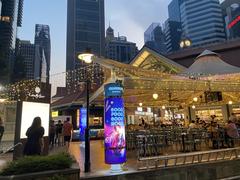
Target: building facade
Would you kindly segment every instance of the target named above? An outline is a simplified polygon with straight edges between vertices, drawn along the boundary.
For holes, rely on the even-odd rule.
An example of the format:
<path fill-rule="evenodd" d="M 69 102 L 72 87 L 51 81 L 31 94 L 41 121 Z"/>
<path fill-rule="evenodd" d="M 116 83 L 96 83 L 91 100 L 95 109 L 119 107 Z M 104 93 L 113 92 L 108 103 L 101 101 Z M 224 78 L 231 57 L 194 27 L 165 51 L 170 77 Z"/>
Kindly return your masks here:
<path fill-rule="evenodd" d="M 37 73 L 36 71 L 35 74 L 35 78 L 44 76 L 42 75 L 41 74 L 43 70 L 45 73 L 44 75 L 46 79 L 46 82 L 49 82 L 50 69 L 51 59 L 51 44 L 50 33 L 50 29 L 48 25 L 38 24 L 36 24 L 35 29 L 35 35 L 36 57 L 36 61 L 40 61 L 39 62 L 35 62 L 41 66 L 44 64 L 44 66 L 47 66 L 43 68 L 45 69 L 40 68 L 38 69 L 43 69 Z"/>
<path fill-rule="evenodd" d="M 226 40 L 225 30 L 224 25 L 221 8 L 220 5 L 219 0 L 183 0 L 181 3 L 180 8 L 182 27 L 183 31 L 192 42 L 192 46 L 200 46 L 213 43 L 221 42 Z"/>
<path fill-rule="evenodd" d="M 110 59 L 116 60 L 123 63 L 129 63 L 133 57 L 137 54 L 138 50 L 136 43 L 131 42 L 127 41 L 127 38 L 123 36 L 115 37 L 114 36 L 114 30 L 110 27 L 109 27 L 106 32 L 106 45 L 105 49 L 106 51 L 106 57 Z"/>
<path fill-rule="evenodd" d="M 144 33 L 144 41 L 146 46 L 162 54 L 166 54 L 167 52 L 165 39 L 165 35 L 160 24 L 161 23 L 152 23 Z"/>
<path fill-rule="evenodd" d="M 180 5 L 182 1 L 183 0 L 172 0 L 168 6 L 168 11 L 169 21 L 172 21 L 181 22 L 181 16 L 180 9 Z"/>
<path fill-rule="evenodd" d="M 166 45 L 167 51 L 168 53 L 172 52 L 177 51 L 180 49 L 180 43 L 182 31 L 181 24 L 181 22 L 173 21 L 172 22 L 169 18 L 165 23 L 164 26 L 164 30 Z"/>
<path fill-rule="evenodd" d="M 152 23 L 147 29 L 144 33 L 144 41 L 145 43 L 149 41 L 154 41 L 156 38 L 154 33 L 154 29 L 157 27 L 161 27 L 161 24 L 159 23 Z"/>
<path fill-rule="evenodd" d="M 98 56 L 104 56 L 105 52 L 105 31 L 104 8 L 104 0 L 69 0 L 67 10 L 67 43 L 66 71 L 72 70 L 76 69 L 80 67 L 84 64 L 77 59 L 78 54 L 83 53 L 87 49 L 91 49 L 92 53 Z"/>
<path fill-rule="evenodd" d="M 34 71 L 35 55 L 35 45 L 30 42 L 30 41 L 21 40 L 19 44 L 19 53 L 18 51 L 19 56 L 21 56 L 24 62 L 25 74 L 25 79 L 34 79 Z"/>
<path fill-rule="evenodd" d="M 0 16 L 1 16 L 2 4 L 2 0 L 0 0 Z"/>
<path fill-rule="evenodd" d="M 228 39 L 232 39 L 240 37 L 240 30 L 239 32 L 240 26 L 240 1 L 238 0 L 226 0 L 222 2 L 221 5 L 222 10 L 225 23 L 225 27 L 226 33 Z"/>
<path fill-rule="evenodd" d="M 23 0 L 1 0 L 1 8 L 0 29 L 0 65 L 0 83 L 10 83 L 11 81 L 11 77 L 14 65 L 15 55 L 15 49 L 17 33 L 17 27 L 20 27 L 22 22 Z"/>

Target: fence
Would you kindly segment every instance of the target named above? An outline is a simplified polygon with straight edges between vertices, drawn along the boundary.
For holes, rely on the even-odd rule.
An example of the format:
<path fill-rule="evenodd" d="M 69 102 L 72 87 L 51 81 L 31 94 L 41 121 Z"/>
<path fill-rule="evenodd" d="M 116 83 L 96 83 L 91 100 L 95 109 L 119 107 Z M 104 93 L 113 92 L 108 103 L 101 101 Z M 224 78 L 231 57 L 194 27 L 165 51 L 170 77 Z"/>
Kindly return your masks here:
<path fill-rule="evenodd" d="M 227 149 L 216 150 L 206 151 L 194 152 L 182 154 L 172 155 L 163 156 L 143 157 L 138 159 L 138 168 L 139 170 L 157 168 L 172 167 L 180 165 L 196 164 L 200 163 L 218 161 L 223 160 L 227 160 L 238 159 L 239 157 L 240 152 L 240 148 L 229 148 Z"/>

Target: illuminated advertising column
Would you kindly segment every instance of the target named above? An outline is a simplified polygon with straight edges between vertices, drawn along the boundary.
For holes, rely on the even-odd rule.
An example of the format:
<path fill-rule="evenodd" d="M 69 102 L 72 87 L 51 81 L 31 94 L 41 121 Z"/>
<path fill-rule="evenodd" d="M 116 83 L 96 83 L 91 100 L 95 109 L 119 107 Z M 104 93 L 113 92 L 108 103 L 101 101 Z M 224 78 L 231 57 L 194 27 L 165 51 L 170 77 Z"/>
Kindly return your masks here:
<path fill-rule="evenodd" d="M 121 164 L 126 162 L 126 152 L 125 131 L 125 119 L 124 106 L 124 102 L 122 97 L 123 89 L 120 85 L 115 83 L 110 83 L 112 84 L 107 84 L 105 87 L 105 95 L 104 118 L 105 122 L 104 126 L 105 144 L 105 163 L 107 164 L 114 165 Z"/>
<path fill-rule="evenodd" d="M 80 120 L 79 125 L 79 133 L 80 141 L 84 141 L 85 139 L 85 130 L 87 123 L 87 109 L 85 108 L 80 108 L 80 115 L 79 122 Z"/>

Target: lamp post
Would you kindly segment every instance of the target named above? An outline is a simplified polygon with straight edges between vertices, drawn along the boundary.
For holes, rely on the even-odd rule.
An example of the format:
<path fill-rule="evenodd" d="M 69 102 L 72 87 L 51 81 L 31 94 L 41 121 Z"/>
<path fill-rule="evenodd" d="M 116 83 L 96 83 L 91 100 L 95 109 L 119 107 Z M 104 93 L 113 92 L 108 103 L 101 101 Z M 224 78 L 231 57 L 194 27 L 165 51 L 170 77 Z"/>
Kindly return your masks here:
<path fill-rule="evenodd" d="M 85 137 L 85 154 L 84 171 L 86 172 L 90 172 L 91 167 L 90 158 L 90 143 L 89 130 L 90 132 L 89 123 L 89 91 L 90 81 L 87 73 L 86 84 L 86 103 L 87 101 L 86 110 L 87 110 L 86 115 L 86 120 Z M 83 61 L 88 64 L 92 63 L 92 60 L 93 54 L 89 53 L 85 53 L 78 55 L 78 59 Z"/>

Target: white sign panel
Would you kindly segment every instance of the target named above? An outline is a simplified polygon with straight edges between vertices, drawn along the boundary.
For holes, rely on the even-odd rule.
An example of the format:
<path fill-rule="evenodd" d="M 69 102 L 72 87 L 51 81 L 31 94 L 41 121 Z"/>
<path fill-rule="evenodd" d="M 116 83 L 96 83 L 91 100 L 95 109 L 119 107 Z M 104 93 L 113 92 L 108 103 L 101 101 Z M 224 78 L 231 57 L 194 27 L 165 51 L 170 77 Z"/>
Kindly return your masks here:
<path fill-rule="evenodd" d="M 44 129 L 44 136 L 48 136 L 49 126 L 50 104 L 45 103 L 27 102 L 23 102 L 22 107 L 21 127 L 20 136 L 21 140 L 23 138 L 27 138 L 26 135 L 27 130 L 32 124 L 34 118 L 36 117 L 40 117 L 41 119 L 42 126 Z"/>

